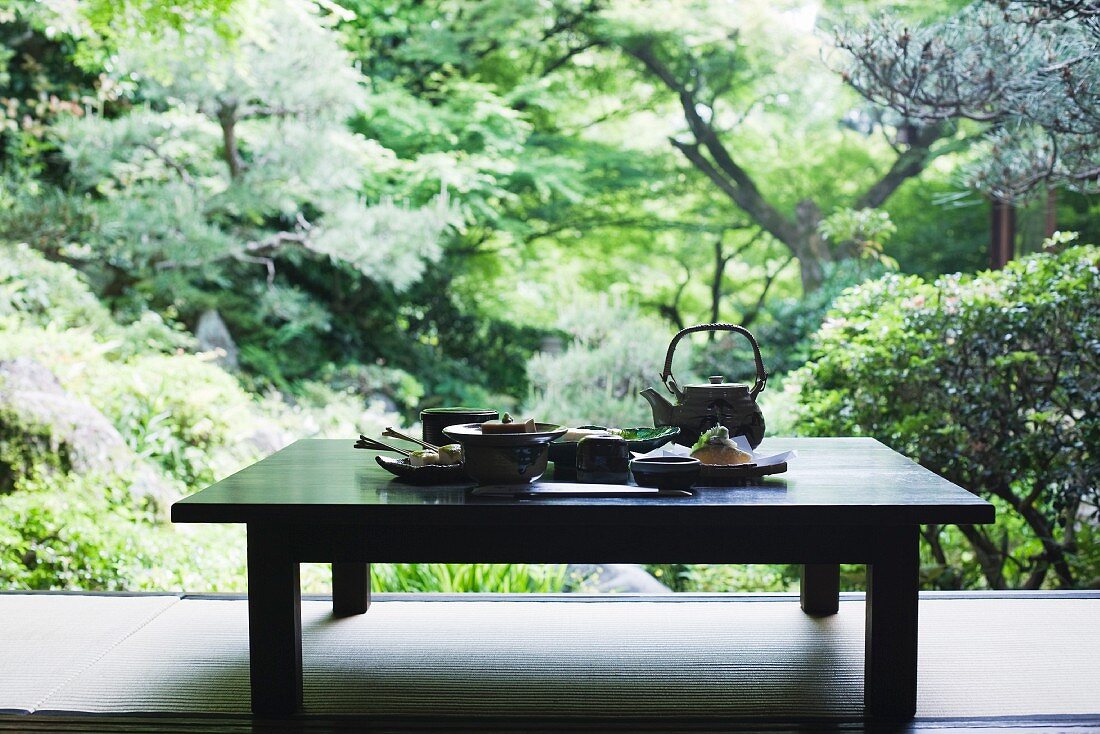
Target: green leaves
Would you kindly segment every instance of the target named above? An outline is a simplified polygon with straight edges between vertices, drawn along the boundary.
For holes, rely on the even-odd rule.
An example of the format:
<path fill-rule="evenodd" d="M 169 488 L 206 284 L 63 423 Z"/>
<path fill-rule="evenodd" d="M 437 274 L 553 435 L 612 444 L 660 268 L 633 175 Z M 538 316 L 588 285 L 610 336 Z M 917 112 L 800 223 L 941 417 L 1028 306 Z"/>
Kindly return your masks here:
<path fill-rule="evenodd" d="M 860 286 L 839 299 L 816 338 L 811 362 L 796 375 L 801 384 L 800 428 L 813 435 L 872 435 L 974 492 L 1002 499 L 1020 518 L 1029 538 L 1013 536 L 1006 551 L 983 550 L 986 579 L 991 586 L 1041 583 L 1049 569 L 1059 585 L 1073 586 L 1076 576 L 1069 564 L 1073 534 L 1063 535 L 1058 523 L 1079 524 L 1078 508 L 1094 507 L 1100 498 L 1100 466 L 1095 439 L 1100 431 L 1100 266 L 1100 249 L 1080 246 L 1058 255 L 1040 255 L 1014 262 L 1004 270 L 972 277 L 946 276 L 933 283 L 892 275 Z M 1018 547 L 1039 541 L 1043 554 L 1021 561 Z"/>

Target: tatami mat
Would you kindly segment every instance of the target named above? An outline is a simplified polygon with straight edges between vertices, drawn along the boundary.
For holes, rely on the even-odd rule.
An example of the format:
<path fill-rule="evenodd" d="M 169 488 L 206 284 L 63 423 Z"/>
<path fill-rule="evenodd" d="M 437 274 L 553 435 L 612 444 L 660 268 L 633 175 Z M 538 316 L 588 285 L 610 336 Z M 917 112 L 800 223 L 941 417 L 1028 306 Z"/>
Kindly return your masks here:
<path fill-rule="evenodd" d="M 27 595 L 0 595 L 0 711 L 33 711 L 52 694 L 115 647 L 126 638 L 179 600 L 177 595 L 131 597 Z"/>
<path fill-rule="evenodd" d="M 434 715 L 701 717 L 858 717 L 862 710 L 864 607 L 860 600 L 842 602 L 840 615 L 820 620 L 804 616 L 795 600 L 662 601 L 659 597 L 646 601 L 377 601 L 365 616 L 332 619 L 327 601 L 303 601 L 306 712 L 321 714 Z M 21 669 L 33 669 L 41 685 L 33 691 L 0 686 L 0 707 L 36 711 L 245 713 L 248 709 L 247 615 L 244 600 L 184 599 L 176 603 L 144 598 L 37 597 L 48 616 L 21 598 L 0 595 L 0 650 L 4 650 L 3 681 L 17 680 Z M 1029 599 L 922 598 L 918 718 L 1100 714 L 1100 598 Z M 23 626 L 41 629 L 31 650 L 25 641 L 13 657 L 8 639 L 30 639 Z M 131 619 L 132 629 L 105 642 L 99 630 Z M 66 635 L 50 636 L 46 619 L 53 618 Z M 87 641 L 73 631 L 86 623 Z"/>

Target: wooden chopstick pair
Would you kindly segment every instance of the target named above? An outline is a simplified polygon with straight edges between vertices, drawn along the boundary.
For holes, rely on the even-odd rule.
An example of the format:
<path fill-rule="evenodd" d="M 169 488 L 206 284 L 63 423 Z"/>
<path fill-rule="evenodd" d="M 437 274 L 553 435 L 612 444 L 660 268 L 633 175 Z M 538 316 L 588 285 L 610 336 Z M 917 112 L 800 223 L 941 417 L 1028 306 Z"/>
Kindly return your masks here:
<path fill-rule="evenodd" d="M 360 433 L 359 439 L 355 444 L 355 448 L 395 452 L 407 457 L 411 455 L 410 451 L 389 445 L 378 440 L 370 438 Z M 388 438 L 394 438 L 417 444 L 428 450 L 439 451 L 439 447 L 399 432 L 391 426 L 386 428 L 382 435 Z"/>

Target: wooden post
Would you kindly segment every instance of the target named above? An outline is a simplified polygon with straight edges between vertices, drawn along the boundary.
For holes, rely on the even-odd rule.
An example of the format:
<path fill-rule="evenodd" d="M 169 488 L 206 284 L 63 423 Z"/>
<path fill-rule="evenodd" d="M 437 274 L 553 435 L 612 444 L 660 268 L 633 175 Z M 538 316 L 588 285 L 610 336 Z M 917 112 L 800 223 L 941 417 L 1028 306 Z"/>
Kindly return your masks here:
<path fill-rule="evenodd" d="M 333 615 L 339 617 L 356 615 L 365 613 L 371 604 L 370 591 L 370 564 L 358 562 L 332 562 L 332 585 Z"/>
<path fill-rule="evenodd" d="M 836 614 L 839 610 L 840 575 L 839 564 L 804 564 L 801 568 L 800 591 L 800 602 L 802 610 L 807 614 L 813 616 L 827 616 Z"/>
<path fill-rule="evenodd" d="M 248 608 L 251 697 L 253 713 L 262 716 L 283 716 L 295 713 L 303 701 L 300 578 L 299 562 L 288 552 L 285 531 L 265 524 L 247 523 Z"/>
<path fill-rule="evenodd" d="M 917 679 L 919 560 L 919 532 L 917 526 L 881 527 L 874 531 L 874 555 L 867 569 L 865 656 L 865 714 L 872 718 L 895 721 L 912 719 L 916 712 Z"/>

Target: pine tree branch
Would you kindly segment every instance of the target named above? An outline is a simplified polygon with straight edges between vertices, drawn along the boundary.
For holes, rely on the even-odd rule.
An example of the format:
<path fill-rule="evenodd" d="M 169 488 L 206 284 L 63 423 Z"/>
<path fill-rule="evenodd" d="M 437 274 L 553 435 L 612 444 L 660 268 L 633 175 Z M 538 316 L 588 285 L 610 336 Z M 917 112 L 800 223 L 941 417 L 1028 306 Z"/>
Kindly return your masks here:
<path fill-rule="evenodd" d="M 947 126 L 943 122 L 918 129 L 907 150 L 899 154 L 890 167 L 856 202 L 854 209 L 878 208 L 907 180 L 920 174 L 932 159 L 943 153 L 932 153 L 931 145 L 946 135 Z"/>

